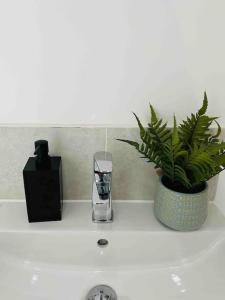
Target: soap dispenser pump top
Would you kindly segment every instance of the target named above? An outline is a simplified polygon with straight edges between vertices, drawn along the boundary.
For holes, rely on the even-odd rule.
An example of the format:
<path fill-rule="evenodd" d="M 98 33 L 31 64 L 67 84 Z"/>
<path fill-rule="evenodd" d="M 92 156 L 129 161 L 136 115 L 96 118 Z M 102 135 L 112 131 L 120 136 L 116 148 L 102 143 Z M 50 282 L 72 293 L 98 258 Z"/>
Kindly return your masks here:
<path fill-rule="evenodd" d="M 44 140 L 38 140 L 36 141 L 35 142 L 35 150 L 34 155 L 36 155 L 35 161 L 38 169 L 48 169 L 50 166 L 50 157 L 48 154 L 49 150 L 48 145 L 48 141 Z"/>

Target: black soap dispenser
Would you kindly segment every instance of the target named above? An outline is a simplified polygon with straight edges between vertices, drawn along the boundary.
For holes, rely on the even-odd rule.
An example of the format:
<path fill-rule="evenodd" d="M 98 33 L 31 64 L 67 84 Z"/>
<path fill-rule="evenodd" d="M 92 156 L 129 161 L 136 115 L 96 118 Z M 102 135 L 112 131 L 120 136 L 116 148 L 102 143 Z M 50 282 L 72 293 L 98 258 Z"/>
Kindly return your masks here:
<path fill-rule="evenodd" d="M 49 156 L 48 141 L 44 140 L 39 140 L 35 142 L 35 153 L 36 157 L 30 157 L 27 162 L 24 168 L 23 173 L 25 191 L 27 208 L 28 218 L 29 222 L 56 221 L 61 220 L 62 216 L 62 165 L 61 157 L 55 156 L 53 157 Z"/>

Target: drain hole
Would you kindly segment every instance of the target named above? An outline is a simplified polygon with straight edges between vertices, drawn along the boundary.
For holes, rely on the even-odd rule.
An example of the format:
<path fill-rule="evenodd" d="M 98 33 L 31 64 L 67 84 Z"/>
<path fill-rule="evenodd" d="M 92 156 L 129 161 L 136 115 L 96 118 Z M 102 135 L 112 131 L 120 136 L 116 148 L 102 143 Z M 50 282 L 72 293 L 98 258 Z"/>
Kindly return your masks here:
<path fill-rule="evenodd" d="M 107 246 L 109 242 L 107 241 L 109 240 L 104 239 L 100 239 L 97 241 L 97 245 L 101 247 L 103 247 Z"/>
<path fill-rule="evenodd" d="M 117 300 L 117 296 L 114 290 L 110 287 L 106 285 L 100 285 L 91 289 L 88 294 L 86 298 L 86 300 L 98 300 L 96 299 L 105 300 Z"/>

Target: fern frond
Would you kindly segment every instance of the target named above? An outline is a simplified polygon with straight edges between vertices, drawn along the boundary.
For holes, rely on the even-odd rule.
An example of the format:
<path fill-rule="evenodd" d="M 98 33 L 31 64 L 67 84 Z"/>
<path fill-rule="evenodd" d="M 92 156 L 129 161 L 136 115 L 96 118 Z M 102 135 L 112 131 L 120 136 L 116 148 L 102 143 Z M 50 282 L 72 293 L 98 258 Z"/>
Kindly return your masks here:
<path fill-rule="evenodd" d="M 124 142 L 136 148 L 137 150 L 139 147 L 139 143 L 137 142 L 125 139 L 118 139 L 116 140 Z"/>
<path fill-rule="evenodd" d="M 175 115 L 174 118 L 174 125 L 172 135 L 172 145 L 174 145 L 178 144 L 180 140 L 179 137 L 177 126 L 176 119 Z"/>
<path fill-rule="evenodd" d="M 141 158 L 145 158 L 149 162 L 156 163 L 154 164 L 158 167 L 161 167 L 161 160 L 159 155 L 156 150 L 155 152 L 154 146 L 149 145 L 144 143 L 139 144 L 139 143 L 129 140 L 123 139 L 118 139 L 116 140 L 124 142 L 134 147 L 142 156 Z"/>
<path fill-rule="evenodd" d="M 182 166 L 184 161 L 188 154 L 187 151 L 182 148 L 182 144 L 178 143 L 176 144 L 172 144 L 172 138 L 170 142 L 171 143 L 167 143 L 164 148 L 164 152 L 161 161 L 162 168 L 166 177 L 170 178 L 171 182 L 181 182 L 184 186 L 189 187 L 190 187 L 190 182 L 188 178 L 185 170 Z"/>
<path fill-rule="evenodd" d="M 162 119 L 161 119 L 156 122 L 158 123 L 153 124 L 149 123 L 148 126 L 147 130 L 152 139 L 153 143 L 155 143 L 159 146 L 157 147 L 162 147 L 171 137 L 171 130 L 167 128 L 167 123 L 162 124 Z"/>
<path fill-rule="evenodd" d="M 211 126 L 212 122 L 216 120 L 218 118 L 216 117 L 209 117 L 205 115 L 207 109 L 208 103 L 207 96 L 205 92 L 204 94 L 204 98 L 202 107 L 199 110 L 196 114 L 191 114 L 191 117 L 187 117 L 187 119 L 183 121 L 179 128 L 180 130 L 180 137 L 182 141 L 186 146 L 187 147 L 194 144 L 195 143 L 201 144 L 203 142 L 208 142 L 206 141 L 210 138 L 209 127 Z"/>
<path fill-rule="evenodd" d="M 151 124 L 154 124 L 158 122 L 158 118 L 157 117 L 154 109 L 152 105 L 150 103 L 150 107 L 151 119 Z"/>
<path fill-rule="evenodd" d="M 208 106 L 208 100 L 206 92 L 204 92 L 204 97 L 202 107 L 199 109 L 198 114 L 200 116 L 204 115 L 206 113 Z"/>
<path fill-rule="evenodd" d="M 192 114 L 191 118 L 189 118 L 180 125 L 180 135 L 181 139 L 185 145 L 193 145 L 193 143 L 199 143 L 199 144 L 206 141 L 210 137 L 209 128 L 213 120 L 217 119 L 215 118 L 210 118 L 206 116 L 195 116 Z"/>
<path fill-rule="evenodd" d="M 187 171 L 188 169 L 191 173 L 194 181 L 198 183 L 199 182 L 206 181 L 215 171 L 216 173 L 216 165 L 217 167 L 215 160 L 210 156 L 209 152 L 205 151 L 204 145 L 203 147 L 199 146 L 195 143 L 194 146 L 189 148 L 190 149 L 186 165 Z"/>
<path fill-rule="evenodd" d="M 221 154 L 215 157 L 214 158 L 219 168 L 225 168 L 225 153 L 224 153 L 222 154 Z"/>
<path fill-rule="evenodd" d="M 135 117 L 138 124 L 140 130 L 140 134 L 141 138 L 143 138 L 145 134 L 145 130 L 140 120 L 136 114 L 134 113 L 133 113 Z"/>
<path fill-rule="evenodd" d="M 184 186 L 188 188 L 192 187 L 191 186 L 191 183 L 187 176 L 185 169 L 183 168 L 179 165 L 175 165 L 174 168 L 174 181 L 179 182 Z"/>
<path fill-rule="evenodd" d="M 202 145 L 202 148 L 204 148 L 204 151 L 208 153 L 211 157 L 212 156 L 218 155 L 225 152 L 225 142 L 219 142 L 217 143 L 210 143 L 207 145 Z"/>
<path fill-rule="evenodd" d="M 217 139 L 220 135 L 222 130 L 220 124 L 215 120 L 214 120 L 217 126 L 217 130 L 216 134 L 211 136 L 209 140 L 209 142 L 216 142 L 219 140 Z"/>

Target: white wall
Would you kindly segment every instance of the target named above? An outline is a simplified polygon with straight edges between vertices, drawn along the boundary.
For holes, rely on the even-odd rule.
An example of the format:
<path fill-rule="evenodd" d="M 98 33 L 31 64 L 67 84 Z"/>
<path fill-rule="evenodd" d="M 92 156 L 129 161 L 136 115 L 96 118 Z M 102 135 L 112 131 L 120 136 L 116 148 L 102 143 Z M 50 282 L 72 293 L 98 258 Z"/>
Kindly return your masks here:
<path fill-rule="evenodd" d="M 224 170 L 221 174 L 220 172 L 219 179 L 216 193 L 215 202 L 219 208 L 220 208 L 224 215 L 225 215 L 225 183 L 225 172 Z"/>
<path fill-rule="evenodd" d="M 224 36 L 225 20 L 224 16 L 225 4 L 224 0 L 81 0 L 1 0 L 0 8 L 0 123 L 47 123 L 80 124 L 135 124 L 130 112 L 134 111 L 147 120 L 147 102 L 151 101 L 163 116 L 170 117 L 175 111 L 179 117 L 184 117 L 187 112 L 195 110 L 201 103 L 203 91 L 207 89 L 210 102 L 210 113 L 224 117 L 221 121 L 225 122 L 225 41 Z"/>

